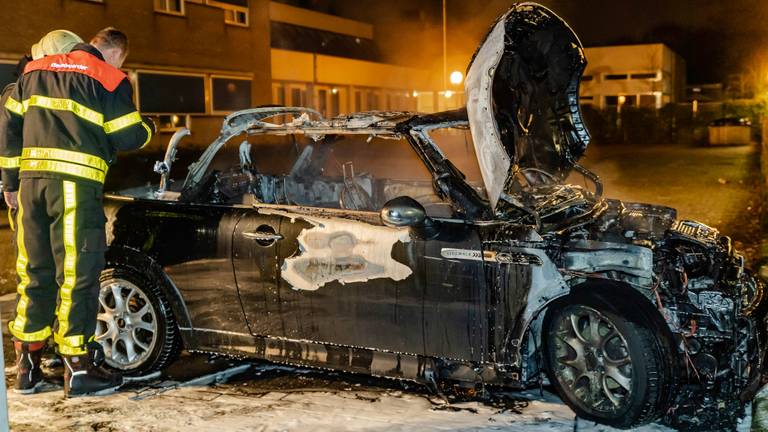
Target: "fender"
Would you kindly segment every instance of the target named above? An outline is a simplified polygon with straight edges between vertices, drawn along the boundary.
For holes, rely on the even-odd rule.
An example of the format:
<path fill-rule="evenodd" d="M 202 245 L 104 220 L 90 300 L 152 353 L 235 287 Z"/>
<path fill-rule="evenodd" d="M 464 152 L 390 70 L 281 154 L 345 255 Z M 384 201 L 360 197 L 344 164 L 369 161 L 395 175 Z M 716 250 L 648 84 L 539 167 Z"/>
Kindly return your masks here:
<path fill-rule="evenodd" d="M 662 314 L 644 294 L 630 285 L 621 281 L 591 277 L 554 297 L 550 298 L 532 313 L 530 318 L 520 330 L 518 347 L 513 347 L 517 350 L 518 358 L 522 359 L 524 354 L 521 350 L 525 344 L 521 343 L 531 337 L 535 338 L 537 346 L 542 347 L 542 322 L 545 314 L 549 308 L 566 301 L 567 296 L 573 293 L 589 291 L 596 294 L 608 304 L 617 303 L 630 304 L 637 312 L 637 318 L 644 322 L 651 324 L 656 331 L 664 335 L 667 342 L 665 352 L 673 365 L 678 360 L 675 355 L 674 336 Z"/>
<path fill-rule="evenodd" d="M 155 260 L 139 251 L 129 247 L 114 244 L 108 248 L 106 255 L 107 267 L 118 266 L 126 267 L 143 274 L 146 274 L 148 268 L 150 273 L 159 283 L 161 290 L 170 304 L 173 313 L 176 320 L 177 327 L 184 328 L 192 328 L 190 316 L 186 305 L 178 289 L 173 282 L 165 273 L 162 268 Z M 180 331 L 184 345 L 188 349 L 192 349 L 196 346 L 196 342 L 188 332 Z"/>

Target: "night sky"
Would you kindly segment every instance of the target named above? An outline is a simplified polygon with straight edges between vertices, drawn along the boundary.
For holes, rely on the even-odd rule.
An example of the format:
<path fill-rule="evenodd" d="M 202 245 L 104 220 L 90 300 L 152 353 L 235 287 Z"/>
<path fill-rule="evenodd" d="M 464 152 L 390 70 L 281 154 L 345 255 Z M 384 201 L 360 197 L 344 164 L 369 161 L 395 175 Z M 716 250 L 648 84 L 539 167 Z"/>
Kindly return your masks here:
<path fill-rule="evenodd" d="M 637 43 L 664 42 L 686 59 L 688 68 L 688 79 L 690 83 L 721 82 L 728 73 L 739 72 L 768 57 L 768 0 L 653 0 L 631 1 L 587 0 L 553 0 L 545 2 L 571 24 L 585 46 Z"/>

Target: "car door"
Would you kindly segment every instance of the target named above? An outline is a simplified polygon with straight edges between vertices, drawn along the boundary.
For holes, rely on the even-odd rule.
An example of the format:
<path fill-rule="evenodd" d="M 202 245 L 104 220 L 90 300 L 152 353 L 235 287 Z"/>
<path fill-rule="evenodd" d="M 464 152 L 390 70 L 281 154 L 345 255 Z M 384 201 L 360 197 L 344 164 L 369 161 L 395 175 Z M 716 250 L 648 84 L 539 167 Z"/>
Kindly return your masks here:
<path fill-rule="evenodd" d="M 274 215 L 261 215 L 255 209 L 243 213 L 235 225 L 232 242 L 233 251 L 232 256 L 234 270 L 241 302 L 251 333 L 258 336 L 278 335 L 283 333 L 283 325 L 280 319 L 282 304 L 274 294 L 278 291 L 277 279 L 279 271 L 278 248 L 283 238 L 280 232 L 282 217 Z"/>
<path fill-rule="evenodd" d="M 281 325 L 279 336 L 294 339 L 310 340 L 348 346 L 362 347 L 406 353 L 419 353 L 423 352 L 422 316 L 424 285 L 423 275 L 417 267 L 417 258 L 423 255 L 424 243 L 412 240 L 407 229 L 397 229 L 385 227 L 376 221 L 378 214 L 363 212 L 347 212 L 336 215 L 332 212 L 308 214 L 297 208 L 287 209 L 279 231 L 284 237 L 277 247 L 277 259 L 281 263 L 277 290 L 269 294 L 281 306 L 277 311 Z"/>
<path fill-rule="evenodd" d="M 488 296 L 480 238 L 475 227 L 459 221 L 442 221 L 440 232 L 435 239 L 421 239 L 407 228 L 388 228 L 377 222 L 378 214 L 360 214 L 357 219 L 350 219 L 348 212 L 343 217 L 309 215 L 296 213 L 283 218 L 279 232 L 285 237 L 278 246 L 277 257 L 282 264 L 279 273 L 278 288 L 272 297 L 283 306 L 279 311 L 283 337 L 312 340 L 398 352 L 467 360 L 480 360 L 488 350 Z"/>

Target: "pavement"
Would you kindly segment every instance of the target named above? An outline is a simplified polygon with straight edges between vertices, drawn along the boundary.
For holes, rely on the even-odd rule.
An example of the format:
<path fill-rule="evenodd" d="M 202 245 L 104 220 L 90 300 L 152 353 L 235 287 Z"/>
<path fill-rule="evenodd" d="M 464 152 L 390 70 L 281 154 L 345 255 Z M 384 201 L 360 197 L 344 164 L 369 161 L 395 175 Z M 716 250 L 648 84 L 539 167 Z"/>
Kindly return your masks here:
<path fill-rule="evenodd" d="M 425 431 L 474 431 L 509 430 L 543 431 L 590 430 L 608 431 L 612 429 L 582 421 L 574 425 L 574 414 L 551 393 L 535 391 L 508 393 L 490 403 L 468 402 L 447 404 L 419 387 L 408 383 L 323 371 L 314 371 L 263 364 L 222 360 L 209 362 L 207 357 L 186 355 L 167 370 L 159 381 L 143 386 L 136 386 L 108 397 L 64 400 L 60 391 L 25 397 L 9 393 L 10 416 L 13 431 L 58 430 L 99 430 L 120 431 L 163 430 L 350 431 L 370 430 Z M 605 196 L 630 201 L 655 203 L 677 208 L 681 218 L 694 219 L 716 227 L 733 238 L 738 248 L 744 251 L 748 262 L 758 262 L 760 249 L 761 180 L 759 168 L 759 153 L 756 147 L 699 148 L 678 146 L 622 146 L 591 147 L 582 164 L 599 174 L 604 182 Z M 15 301 L 11 234 L 9 230 L 0 228 L 0 295 L 0 308 L 3 324 L 8 322 Z M 179 385 L 195 378 L 244 364 L 250 365 L 248 372 L 214 384 L 204 380 L 194 385 Z M 2 325 L 7 366 L 11 357 L 7 327 Z M 652 431 L 667 430 L 657 424 L 639 430 Z M 749 419 L 745 419 L 740 428 L 748 431 Z M 12 368 L 6 368 L 6 375 L 12 374 Z"/>

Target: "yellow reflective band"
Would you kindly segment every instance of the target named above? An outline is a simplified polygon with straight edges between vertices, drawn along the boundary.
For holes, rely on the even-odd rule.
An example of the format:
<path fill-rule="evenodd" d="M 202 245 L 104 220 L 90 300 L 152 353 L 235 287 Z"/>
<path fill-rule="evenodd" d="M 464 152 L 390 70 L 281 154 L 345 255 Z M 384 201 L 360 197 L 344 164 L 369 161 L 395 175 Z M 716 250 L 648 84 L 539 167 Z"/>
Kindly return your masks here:
<path fill-rule="evenodd" d="M 14 168 L 18 168 L 19 166 L 20 161 L 20 157 L 0 157 L 0 168 L 9 169 Z"/>
<path fill-rule="evenodd" d="M 11 97 L 9 97 L 6 102 L 5 104 L 5 108 L 6 108 L 10 111 L 18 115 L 23 116 L 25 111 L 24 106 L 22 103 L 17 101 Z"/>
<path fill-rule="evenodd" d="M 152 137 L 152 133 L 151 130 L 148 125 L 143 122 L 141 123 L 145 130 L 147 134 L 147 138 L 145 142 L 142 144 L 141 148 L 144 148 L 150 141 Z"/>
<path fill-rule="evenodd" d="M 79 348 L 83 346 L 84 337 L 82 335 L 70 336 L 66 337 L 60 335 L 58 331 L 54 336 L 54 341 L 60 346 L 66 346 L 72 348 Z"/>
<path fill-rule="evenodd" d="M 85 355 L 88 351 L 83 347 L 72 347 L 63 344 L 59 344 L 58 346 L 59 354 L 67 356 L 72 356 Z"/>
<path fill-rule="evenodd" d="M 28 111 L 29 107 L 36 107 L 54 110 L 67 111 L 71 112 L 85 120 L 86 120 L 99 126 L 103 126 L 104 122 L 102 114 L 84 106 L 70 99 L 51 98 L 38 95 L 34 95 L 23 102 L 24 108 L 24 112 Z"/>
<path fill-rule="evenodd" d="M 74 151 L 51 148 L 30 147 L 23 149 L 21 159 L 33 159 L 56 160 L 74 163 L 86 166 L 106 172 L 108 169 L 108 164 L 102 159 L 96 156 Z"/>
<path fill-rule="evenodd" d="M 64 337 L 69 328 L 69 317 L 72 305 L 72 292 L 75 286 L 76 278 L 77 253 L 76 242 L 76 211 L 77 207 L 76 184 L 70 181 L 63 181 L 64 204 L 63 225 L 63 240 L 65 253 L 63 267 L 64 279 L 60 289 L 60 302 L 57 314 L 58 322 L 58 328 L 54 338 L 61 348 L 65 345 L 71 348 L 79 348 L 83 343 L 83 336 Z"/>
<path fill-rule="evenodd" d="M 52 333 L 49 326 L 41 330 L 34 332 L 26 333 L 18 329 L 15 321 L 10 323 L 9 324 L 9 329 L 12 335 L 17 339 L 24 342 L 37 342 L 46 340 Z"/>
<path fill-rule="evenodd" d="M 9 323 L 9 328 L 12 334 L 21 340 L 30 338 L 23 332 L 27 321 L 26 311 L 29 300 L 26 294 L 26 288 L 31 281 L 27 273 L 28 257 L 24 239 L 24 229 L 22 221 L 24 214 L 24 210 L 21 201 L 22 191 L 20 187 L 17 196 L 18 203 L 17 226 L 17 251 L 16 270 L 19 280 L 17 287 L 17 291 L 19 298 L 16 308 L 16 316 L 13 322 Z M 26 340 L 30 342 L 36 340 Z M 50 336 L 50 328 L 48 333 Z"/>
<path fill-rule="evenodd" d="M 70 175 L 102 183 L 104 183 L 106 173 L 102 171 L 81 165 L 61 161 L 45 160 L 34 160 L 22 159 L 20 166 L 20 172 L 31 171 L 44 171 Z"/>
<path fill-rule="evenodd" d="M 104 129 L 106 133 L 113 133 L 125 128 L 143 122 L 140 115 L 136 110 L 134 112 L 124 115 L 116 119 L 104 123 Z"/>

